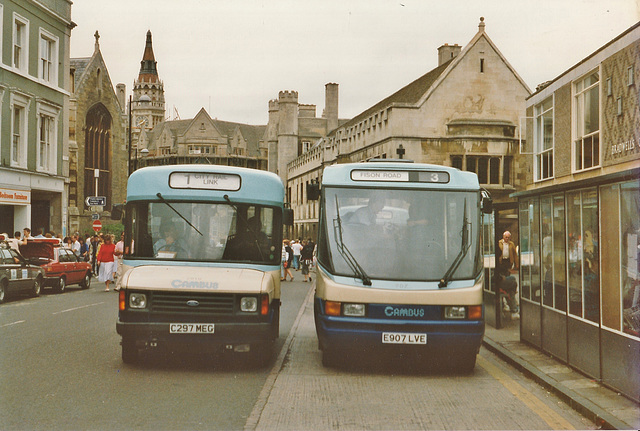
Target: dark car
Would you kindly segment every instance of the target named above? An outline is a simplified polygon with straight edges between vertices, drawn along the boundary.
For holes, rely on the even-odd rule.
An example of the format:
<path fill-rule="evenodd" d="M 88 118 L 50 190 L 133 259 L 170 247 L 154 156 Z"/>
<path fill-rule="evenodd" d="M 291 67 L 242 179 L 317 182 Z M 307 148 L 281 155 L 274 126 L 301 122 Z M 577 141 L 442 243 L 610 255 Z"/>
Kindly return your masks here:
<path fill-rule="evenodd" d="M 72 250 L 62 247 L 60 241 L 56 239 L 29 239 L 27 244 L 20 244 L 20 252 L 30 263 L 41 266 L 44 271 L 45 276 L 43 287 L 53 287 L 57 292 L 61 292 L 65 291 L 67 285 L 79 284 L 84 290 L 90 287 L 92 272 L 90 264 L 78 258 Z"/>
<path fill-rule="evenodd" d="M 0 241 L 0 303 L 3 303 L 7 297 L 21 293 L 27 293 L 33 296 L 39 296 L 44 278 L 44 270 L 38 266 L 29 264 L 26 259 L 13 249 L 7 241 Z"/>

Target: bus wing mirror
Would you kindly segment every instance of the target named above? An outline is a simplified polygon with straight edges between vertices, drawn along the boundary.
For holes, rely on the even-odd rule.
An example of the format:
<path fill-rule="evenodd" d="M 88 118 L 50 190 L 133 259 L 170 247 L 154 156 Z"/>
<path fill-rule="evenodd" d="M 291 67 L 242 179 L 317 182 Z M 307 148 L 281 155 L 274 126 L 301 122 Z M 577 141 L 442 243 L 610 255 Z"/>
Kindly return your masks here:
<path fill-rule="evenodd" d="M 486 191 L 482 191 L 481 194 L 482 197 L 481 202 L 481 209 L 484 214 L 491 214 L 493 211 L 492 203 L 492 199 L 488 192 Z"/>
<path fill-rule="evenodd" d="M 123 213 L 123 209 L 124 205 L 122 204 L 117 204 L 112 206 L 111 213 L 111 219 L 116 220 L 121 220 Z"/>
<path fill-rule="evenodd" d="M 289 226 L 293 226 L 294 222 L 294 218 L 293 209 L 289 208 L 284 208 L 283 217 L 283 224 Z"/>
<path fill-rule="evenodd" d="M 320 187 L 318 183 L 317 182 L 313 182 L 306 185 L 307 199 L 310 200 L 318 200 L 320 195 Z"/>

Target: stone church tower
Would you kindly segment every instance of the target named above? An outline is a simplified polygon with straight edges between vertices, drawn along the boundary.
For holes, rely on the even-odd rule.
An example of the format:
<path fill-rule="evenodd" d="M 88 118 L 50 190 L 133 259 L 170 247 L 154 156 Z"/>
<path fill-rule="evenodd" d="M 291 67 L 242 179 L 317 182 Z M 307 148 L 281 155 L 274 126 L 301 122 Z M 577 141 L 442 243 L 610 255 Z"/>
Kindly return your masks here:
<path fill-rule="evenodd" d="M 146 134 L 158 124 L 165 120 L 165 102 L 163 82 L 159 80 L 157 69 L 157 63 L 153 52 L 151 31 L 149 30 L 146 35 L 146 43 L 138 78 L 134 81 L 131 111 L 132 113 L 132 142 L 137 151 L 143 149 L 136 147 L 141 134 Z"/>

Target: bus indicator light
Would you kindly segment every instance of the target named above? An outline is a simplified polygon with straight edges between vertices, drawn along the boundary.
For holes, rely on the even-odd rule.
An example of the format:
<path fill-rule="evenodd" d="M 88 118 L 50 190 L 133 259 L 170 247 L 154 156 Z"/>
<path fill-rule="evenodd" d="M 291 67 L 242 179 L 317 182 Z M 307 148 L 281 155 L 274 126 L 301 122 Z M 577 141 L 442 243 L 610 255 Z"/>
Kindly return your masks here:
<path fill-rule="evenodd" d="M 341 303 L 339 302 L 331 301 L 327 300 L 326 302 L 325 300 L 325 311 L 327 315 L 334 316 L 340 316 L 341 314 Z"/>

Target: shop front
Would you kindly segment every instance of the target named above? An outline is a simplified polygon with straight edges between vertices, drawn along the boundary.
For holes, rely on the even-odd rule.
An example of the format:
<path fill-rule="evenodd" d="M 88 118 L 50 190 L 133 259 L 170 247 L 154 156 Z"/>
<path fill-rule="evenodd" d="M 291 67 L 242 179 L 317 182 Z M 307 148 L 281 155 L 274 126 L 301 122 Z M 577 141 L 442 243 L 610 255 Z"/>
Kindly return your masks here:
<path fill-rule="evenodd" d="M 521 263 L 520 277 L 521 295 L 521 339 L 564 361 L 573 367 L 636 400 L 640 400 L 640 279 L 638 261 L 640 249 L 640 168 L 562 185 L 537 189 L 517 194 L 519 199 L 519 223 Z"/>

